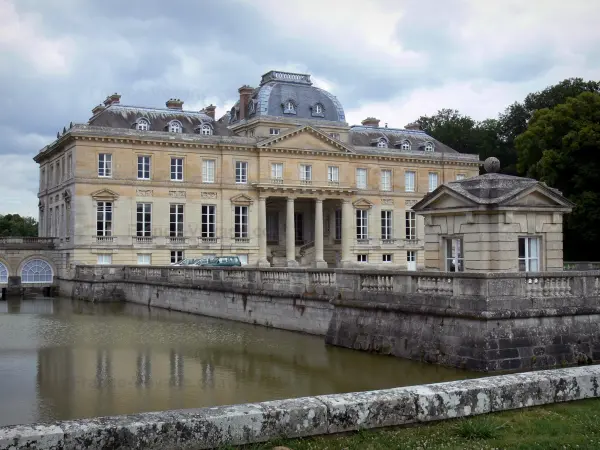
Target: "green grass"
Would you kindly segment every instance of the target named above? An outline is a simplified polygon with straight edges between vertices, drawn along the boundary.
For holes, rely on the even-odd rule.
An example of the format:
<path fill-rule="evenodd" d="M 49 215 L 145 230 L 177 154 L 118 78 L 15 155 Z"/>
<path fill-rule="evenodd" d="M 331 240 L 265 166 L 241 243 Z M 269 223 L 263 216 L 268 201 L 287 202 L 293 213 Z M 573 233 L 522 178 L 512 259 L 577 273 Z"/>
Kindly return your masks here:
<path fill-rule="evenodd" d="M 413 449 L 417 450 L 440 449 L 452 450 L 509 449 L 527 450 L 532 449 L 548 450 L 559 449 L 589 449 L 600 450 L 600 399 L 594 399 L 512 411 L 408 427 L 391 429 L 362 431 L 343 435 L 274 442 L 245 446 L 243 450 L 269 450 L 278 445 L 284 446 L 294 450 L 388 450 Z"/>

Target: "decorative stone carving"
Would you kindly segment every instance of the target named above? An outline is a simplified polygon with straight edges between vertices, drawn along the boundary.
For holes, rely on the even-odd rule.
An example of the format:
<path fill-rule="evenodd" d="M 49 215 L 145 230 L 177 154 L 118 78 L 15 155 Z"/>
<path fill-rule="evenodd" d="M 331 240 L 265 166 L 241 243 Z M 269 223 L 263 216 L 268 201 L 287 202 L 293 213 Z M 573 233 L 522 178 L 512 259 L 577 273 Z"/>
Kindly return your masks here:
<path fill-rule="evenodd" d="M 153 190 L 151 189 L 136 189 L 136 195 L 138 196 L 145 197 L 149 197 L 153 196 Z"/>
<path fill-rule="evenodd" d="M 65 202 L 65 203 L 70 204 L 71 200 L 71 195 L 70 191 L 66 190 L 68 191 L 64 191 L 62 195 Z"/>
<path fill-rule="evenodd" d="M 408 208 L 412 208 L 417 202 L 417 200 L 405 200 L 405 206 L 408 210 Z"/>
<path fill-rule="evenodd" d="M 391 198 L 385 198 L 381 199 L 381 204 L 384 205 L 392 205 L 394 204 L 394 200 Z"/>
<path fill-rule="evenodd" d="M 186 191 L 182 190 L 170 190 L 169 192 L 169 196 L 175 198 L 185 198 L 186 196 Z"/>
<path fill-rule="evenodd" d="M 217 197 L 217 192 L 201 192 L 201 198 L 206 199 L 216 199 Z"/>

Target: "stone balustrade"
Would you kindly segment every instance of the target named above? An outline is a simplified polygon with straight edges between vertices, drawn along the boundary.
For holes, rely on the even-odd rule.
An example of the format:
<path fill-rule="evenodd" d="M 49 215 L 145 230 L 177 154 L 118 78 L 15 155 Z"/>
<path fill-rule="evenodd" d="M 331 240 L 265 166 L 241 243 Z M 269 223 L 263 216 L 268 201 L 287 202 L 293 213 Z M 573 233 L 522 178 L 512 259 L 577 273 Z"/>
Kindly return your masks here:
<path fill-rule="evenodd" d="M 4 249 L 8 250 L 15 249 L 50 250 L 54 249 L 57 242 L 58 242 L 59 238 L 49 237 L 12 237 L 0 237 L 0 249 Z"/>

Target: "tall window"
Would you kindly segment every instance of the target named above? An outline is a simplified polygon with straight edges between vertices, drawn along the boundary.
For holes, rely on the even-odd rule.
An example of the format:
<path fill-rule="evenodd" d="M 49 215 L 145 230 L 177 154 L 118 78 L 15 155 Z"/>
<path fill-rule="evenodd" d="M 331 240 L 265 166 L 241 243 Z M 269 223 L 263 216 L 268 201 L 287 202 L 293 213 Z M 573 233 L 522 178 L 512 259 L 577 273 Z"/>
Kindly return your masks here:
<path fill-rule="evenodd" d="M 271 166 L 271 178 L 274 179 L 279 180 L 283 179 L 283 163 L 272 163 Z"/>
<path fill-rule="evenodd" d="M 314 105 L 313 112 L 315 114 L 322 114 L 323 112 L 323 108 L 321 104 L 318 103 Z"/>
<path fill-rule="evenodd" d="M 137 130 L 141 131 L 145 131 L 149 130 L 149 122 L 145 119 L 140 119 L 137 121 L 136 128 Z"/>
<path fill-rule="evenodd" d="M 368 210 L 362 209 L 356 209 L 356 235 L 358 240 L 368 240 Z"/>
<path fill-rule="evenodd" d="M 366 189 L 367 187 L 367 169 L 365 168 L 360 168 L 356 169 L 356 185 L 358 189 Z"/>
<path fill-rule="evenodd" d="M 236 183 L 240 184 L 244 184 L 247 183 L 248 179 L 248 163 L 246 162 L 238 161 L 236 162 L 235 171 L 235 179 Z"/>
<path fill-rule="evenodd" d="M 408 192 L 415 192 L 415 183 L 416 173 L 413 171 L 406 171 L 405 174 L 405 191 Z"/>
<path fill-rule="evenodd" d="M 72 154 L 69 154 L 67 158 L 67 174 L 68 178 L 71 178 L 72 174 L 72 167 L 73 165 Z"/>
<path fill-rule="evenodd" d="M 171 160 L 171 180 L 174 181 L 183 181 L 183 158 L 172 157 Z"/>
<path fill-rule="evenodd" d="M 519 271 L 530 272 L 536 272 L 540 271 L 539 257 L 540 253 L 540 239 L 537 237 L 521 237 L 518 239 L 519 253 L 518 257 L 519 259 Z"/>
<path fill-rule="evenodd" d="M 392 210 L 382 210 L 381 213 L 381 239 L 387 240 L 392 239 Z"/>
<path fill-rule="evenodd" d="M 329 166 L 328 169 L 328 182 L 332 182 L 337 183 L 339 182 L 339 167 L 335 166 Z"/>
<path fill-rule="evenodd" d="M 184 259 L 184 251 L 182 250 L 171 250 L 170 253 L 170 260 L 172 264 L 175 263 L 176 263 Z"/>
<path fill-rule="evenodd" d="M 146 180 L 150 179 L 150 156 L 138 156 L 138 173 L 137 178 Z"/>
<path fill-rule="evenodd" d="M 99 154 L 98 167 L 98 177 L 112 177 L 112 154 Z M 53 169 L 50 165 L 50 179 L 52 179 L 53 173 Z"/>
<path fill-rule="evenodd" d="M 300 212 L 296 212 L 294 215 L 294 220 L 295 242 L 300 245 L 304 244 L 304 215 Z"/>
<path fill-rule="evenodd" d="M 284 113 L 290 114 L 294 114 L 296 113 L 296 109 L 294 104 L 293 102 L 288 100 L 288 101 L 285 102 L 284 109 Z"/>
<path fill-rule="evenodd" d="M 235 206 L 234 211 L 234 238 L 248 238 L 248 206 Z"/>
<path fill-rule="evenodd" d="M 152 236 L 151 230 L 152 230 L 152 203 L 137 203 L 137 237 L 148 237 Z"/>
<path fill-rule="evenodd" d="M 49 167 L 49 174 L 48 183 L 48 187 L 52 187 L 54 184 L 54 166 L 51 164 Z M 103 176 L 105 175 L 100 175 L 100 168 L 99 170 L 99 176 Z"/>
<path fill-rule="evenodd" d="M 201 233 L 203 238 L 216 238 L 216 205 L 202 205 L 201 211 L 202 217 L 202 226 Z"/>
<path fill-rule="evenodd" d="M 267 218 L 267 229 L 266 233 L 268 242 L 279 242 L 279 215 L 278 211 L 270 211 L 267 215 L 266 220 Z"/>
<path fill-rule="evenodd" d="M 434 172 L 430 172 L 429 175 L 429 192 L 433 192 L 438 186 L 438 174 Z"/>
<path fill-rule="evenodd" d="M 302 164 L 300 166 L 300 180 L 306 182 L 312 181 L 312 165 Z"/>
<path fill-rule="evenodd" d="M 451 272 L 463 272 L 464 270 L 463 242 L 462 238 L 445 238 L 445 251 L 446 267 L 446 271 Z"/>
<path fill-rule="evenodd" d="M 215 160 L 203 160 L 202 177 L 203 182 L 206 183 L 214 183 L 215 181 Z"/>
<path fill-rule="evenodd" d="M 184 204 L 170 204 L 170 237 L 182 237 L 184 234 Z"/>
<path fill-rule="evenodd" d="M 97 204 L 97 236 L 112 236 L 112 218 L 113 206 L 112 202 L 98 201 Z"/>
<path fill-rule="evenodd" d="M 417 235 L 416 230 L 416 215 L 415 211 L 405 211 L 406 233 L 406 240 L 415 240 Z"/>
<path fill-rule="evenodd" d="M 335 230 L 334 239 L 337 240 L 341 240 L 342 238 L 342 213 L 341 209 L 336 209 L 335 212 L 334 223 L 335 221 Z"/>
<path fill-rule="evenodd" d="M 392 189 L 392 171 L 390 170 L 382 170 L 381 173 L 381 190 L 384 191 L 391 191 Z"/>

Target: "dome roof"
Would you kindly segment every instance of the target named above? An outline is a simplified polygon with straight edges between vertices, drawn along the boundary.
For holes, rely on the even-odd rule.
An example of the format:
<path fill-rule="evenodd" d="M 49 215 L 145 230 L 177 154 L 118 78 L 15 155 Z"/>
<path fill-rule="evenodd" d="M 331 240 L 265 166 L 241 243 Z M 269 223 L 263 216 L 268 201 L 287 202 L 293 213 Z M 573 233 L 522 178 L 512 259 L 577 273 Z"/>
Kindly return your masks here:
<path fill-rule="evenodd" d="M 313 86 L 310 75 L 276 71 L 270 71 L 262 76 L 260 86 L 253 91 L 247 107 L 247 113 L 243 115 L 251 119 L 255 117 L 266 116 L 284 117 L 300 119 L 321 120 L 345 123 L 345 115 L 342 105 L 336 97 L 327 91 Z M 240 115 L 235 113 L 240 106 L 239 101 L 233 108 L 230 117 L 230 123 L 236 123 Z"/>

